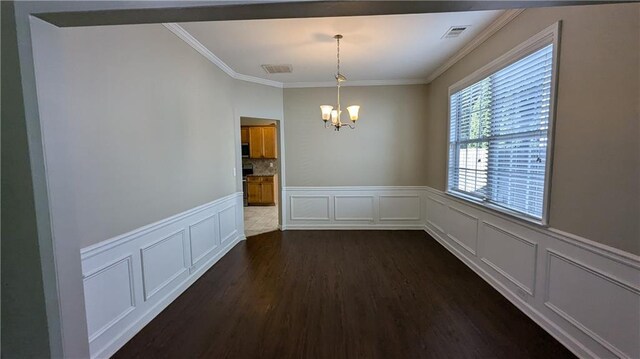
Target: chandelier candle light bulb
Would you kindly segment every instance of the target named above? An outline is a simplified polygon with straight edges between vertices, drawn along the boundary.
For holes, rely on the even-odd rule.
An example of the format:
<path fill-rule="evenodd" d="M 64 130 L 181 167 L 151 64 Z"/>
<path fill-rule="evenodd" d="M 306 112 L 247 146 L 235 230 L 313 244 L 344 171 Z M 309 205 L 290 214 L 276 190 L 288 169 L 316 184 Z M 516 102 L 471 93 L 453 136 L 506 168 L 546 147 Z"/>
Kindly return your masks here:
<path fill-rule="evenodd" d="M 359 112 L 360 106 L 354 105 L 347 107 L 347 109 L 351 123 L 342 123 L 341 118 L 340 91 L 341 83 L 347 80 L 345 76 L 340 73 L 340 40 L 344 37 L 339 34 L 334 36 L 337 42 L 337 71 L 335 76 L 337 87 L 337 105 L 334 111 L 334 106 L 328 105 L 321 105 L 320 107 L 325 128 L 333 126 L 336 131 L 339 131 L 341 127 L 347 126 L 352 129 L 355 129 L 355 124 L 359 117 Z M 331 118 L 331 124 L 327 123 Z"/>

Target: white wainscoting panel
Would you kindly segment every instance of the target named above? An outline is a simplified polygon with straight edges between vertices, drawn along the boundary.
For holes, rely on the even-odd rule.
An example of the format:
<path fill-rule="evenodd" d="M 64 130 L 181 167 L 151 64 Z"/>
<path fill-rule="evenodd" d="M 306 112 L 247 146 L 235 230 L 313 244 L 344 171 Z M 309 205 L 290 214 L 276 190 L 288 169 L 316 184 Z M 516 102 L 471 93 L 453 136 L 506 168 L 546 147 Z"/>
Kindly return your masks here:
<path fill-rule="evenodd" d="M 619 357 L 640 358 L 640 319 L 627 311 L 630 308 L 636 308 L 636 315 L 640 310 L 640 289 L 632 284 L 623 281 L 554 251 L 547 249 L 547 269 L 545 305 L 562 317 L 579 328 Z"/>
<path fill-rule="evenodd" d="M 447 208 L 446 204 L 442 200 L 431 197 L 426 197 L 426 205 L 427 211 L 426 222 L 441 233 L 446 233 L 446 225 L 447 215 L 446 217 Z"/>
<path fill-rule="evenodd" d="M 354 186 L 352 187 L 287 187 L 283 189 L 287 205 L 283 212 L 285 213 L 283 229 L 422 229 L 424 225 L 423 205 L 424 201 L 424 187 L 400 187 L 386 186 L 382 187 L 366 186 L 362 187 Z"/>
<path fill-rule="evenodd" d="M 86 306 L 88 330 L 90 340 L 95 338 L 108 329 L 119 320 L 135 309 L 135 298 L 133 290 L 133 273 L 131 256 L 117 260 L 87 275 L 84 279 L 84 283 L 86 299 Z"/>
<path fill-rule="evenodd" d="M 155 242 L 145 246 L 140 249 L 140 254 L 142 266 L 143 287 L 146 301 L 173 281 L 179 279 L 178 277 L 187 272 L 188 268 L 185 250 L 185 231 L 183 229 Z"/>
<path fill-rule="evenodd" d="M 219 225 L 220 231 L 219 236 L 223 245 L 236 236 L 238 232 L 238 225 L 236 216 L 236 210 L 235 205 L 231 205 L 219 211 L 218 215 L 219 219 Z"/>
<path fill-rule="evenodd" d="M 379 205 L 380 221 L 416 221 L 421 220 L 421 197 L 418 193 L 417 195 L 379 195 Z"/>
<path fill-rule="evenodd" d="M 483 222 L 483 229 L 480 241 L 482 245 L 480 255 L 481 261 L 532 296 L 534 295 L 536 269 L 537 245 L 538 244 L 510 232 L 493 224 Z"/>
<path fill-rule="evenodd" d="M 236 193 L 114 238 L 83 249 L 81 253 L 91 358 L 106 358 L 114 353 L 243 238 L 242 193 Z"/>
<path fill-rule="evenodd" d="M 335 219 L 343 221 L 374 221 L 374 197 L 366 195 L 336 195 L 334 197 Z"/>
<path fill-rule="evenodd" d="M 640 358 L 640 257 L 577 236 L 538 226 L 478 206 L 428 187 L 285 187 L 284 229 L 423 229 L 543 328 L 581 358 Z M 243 237 L 242 194 L 238 193 L 83 250 L 82 256 L 90 345 L 92 357 L 109 357 Z"/>
<path fill-rule="evenodd" d="M 452 240 L 471 254 L 475 256 L 477 252 L 478 222 L 478 218 L 466 212 L 455 207 L 449 207 L 449 211 L 448 215 L 451 222 L 449 226 L 450 230 L 447 234 L 448 238 Z"/>
<path fill-rule="evenodd" d="M 189 228 L 191 266 L 193 266 L 201 262 L 209 254 L 217 248 L 220 244 L 220 239 L 218 227 L 218 214 L 213 214 L 190 225 Z"/>
<path fill-rule="evenodd" d="M 330 197 L 326 195 L 293 195 L 288 197 L 288 206 L 290 215 L 292 221 L 322 221 L 330 219 Z"/>
<path fill-rule="evenodd" d="M 427 212 L 425 222 L 425 230 L 439 242 L 543 328 L 580 357 L 605 358 L 640 358 L 640 257 L 573 235 L 531 224 L 470 203 L 426 186 L 425 191 Z"/>

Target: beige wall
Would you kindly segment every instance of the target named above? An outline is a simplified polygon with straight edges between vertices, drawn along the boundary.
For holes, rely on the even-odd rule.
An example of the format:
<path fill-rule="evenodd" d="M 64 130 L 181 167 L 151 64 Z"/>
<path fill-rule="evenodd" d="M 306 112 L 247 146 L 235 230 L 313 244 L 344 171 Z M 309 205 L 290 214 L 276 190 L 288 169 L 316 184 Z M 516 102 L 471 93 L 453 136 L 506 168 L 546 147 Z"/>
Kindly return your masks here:
<path fill-rule="evenodd" d="M 529 9 L 429 85 L 344 87 L 342 103 L 362 105 L 359 129 L 336 132 L 322 128 L 318 105 L 335 103 L 335 88 L 285 89 L 280 89 L 233 80 L 160 25 L 147 25 L 34 30 L 34 48 L 54 229 L 56 236 L 79 240 L 85 247 L 239 190 L 239 177 L 233 178 L 233 166 L 238 166 L 239 118 L 243 116 L 284 120 L 286 186 L 426 185 L 444 190 L 446 165 L 447 87 L 556 21 L 563 20 L 555 151 L 550 218 L 550 226 L 635 253 L 640 253 L 640 131 L 639 126 L 640 4 Z"/>
<path fill-rule="evenodd" d="M 240 181 L 233 174 L 239 148 L 239 116 L 243 113 L 268 117 L 282 117 L 282 89 L 247 83 L 232 79 L 160 24 L 146 25 L 54 29 L 50 26 L 34 33 L 36 71 L 54 230 L 56 236 L 80 241 L 84 247 L 168 217 L 235 192 Z"/>
<path fill-rule="evenodd" d="M 640 130 L 639 126 L 640 72 L 640 4 L 635 4 L 528 9 L 471 53 L 430 84 L 428 99 L 429 120 L 426 132 L 427 160 L 427 185 L 441 190 L 445 190 L 447 106 L 448 87 L 558 20 L 562 20 L 554 159 L 550 205 L 550 226 L 640 255 Z"/>
<path fill-rule="evenodd" d="M 285 142 L 286 150 L 286 186 L 352 186 L 385 185 L 389 186 L 424 185 L 426 177 L 426 158 L 424 142 L 427 130 L 426 112 L 426 86 L 422 85 L 399 86 L 343 87 L 341 94 L 341 102 L 345 108 L 352 103 L 361 106 L 358 130 L 342 129 L 339 133 L 323 128 L 319 104 L 334 104 L 336 100 L 336 88 L 284 89 Z"/>

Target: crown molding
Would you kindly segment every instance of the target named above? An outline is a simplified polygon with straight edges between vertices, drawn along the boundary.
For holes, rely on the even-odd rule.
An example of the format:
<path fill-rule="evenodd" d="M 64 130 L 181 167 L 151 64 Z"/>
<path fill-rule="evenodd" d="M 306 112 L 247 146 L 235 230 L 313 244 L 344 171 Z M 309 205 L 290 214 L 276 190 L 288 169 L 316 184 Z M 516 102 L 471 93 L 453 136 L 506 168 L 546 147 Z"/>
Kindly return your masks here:
<path fill-rule="evenodd" d="M 426 79 L 425 83 L 430 83 L 463 58 L 510 22 L 526 9 L 510 9 L 512 10 L 507 10 L 493 22 L 470 41 L 444 63 L 429 75 Z"/>
<path fill-rule="evenodd" d="M 162 23 L 165 27 L 179 38 L 185 42 L 219 68 L 232 78 L 244 81 L 256 83 L 269 86 L 281 88 L 283 87 L 283 83 L 275 81 L 256 77 L 242 74 L 236 72 L 228 65 L 209 50 L 186 30 L 177 23 Z"/>
<path fill-rule="evenodd" d="M 364 86 L 383 86 L 404 85 L 427 84 L 431 82 L 463 58 L 524 11 L 524 9 L 514 9 L 512 10 L 507 10 L 493 22 L 433 72 L 425 79 L 406 79 L 384 80 L 363 80 L 349 81 L 342 84 L 343 87 Z M 335 87 L 335 81 L 311 82 L 302 82 L 284 83 L 276 81 L 243 74 L 235 72 L 232 68 L 214 54 L 185 29 L 176 23 L 162 23 L 165 27 L 179 38 L 185 42 L 231 77 L 235 79 L 280 88 L 294 88 Z"/>
<path fill-rule="evenodd" d="M 405 85 L 425 84 L 428 82 L 424 79 L 400 79 L 396 80 L 361 80 L 342 82 L 341 87 L 370 86 L 382 86 Z M 325 87 L 336 87 L 336 81 L 325 81 L 323 82 L 303 82 L 283 83 L 283 88 L 302 88 Z"/>

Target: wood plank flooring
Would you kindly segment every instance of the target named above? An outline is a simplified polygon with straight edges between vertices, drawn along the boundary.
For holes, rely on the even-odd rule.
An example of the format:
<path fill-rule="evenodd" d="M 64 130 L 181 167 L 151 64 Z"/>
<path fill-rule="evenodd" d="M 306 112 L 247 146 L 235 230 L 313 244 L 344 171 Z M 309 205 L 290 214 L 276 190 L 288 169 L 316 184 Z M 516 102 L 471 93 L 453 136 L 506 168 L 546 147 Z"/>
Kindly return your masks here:
<path fill-rule="evenodd" d="M 115 358 L 462 358 L 573 358 L 572 354 L 427 234 L 419 231 L 277 231 L 252 237 L 236 246 L 165 310 L 116 353 Z"/>

